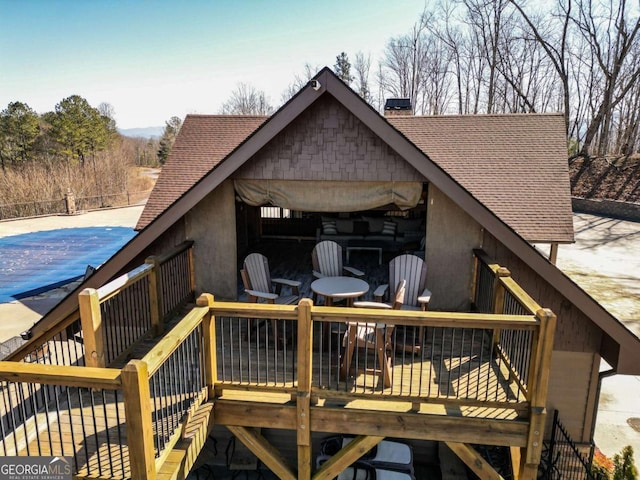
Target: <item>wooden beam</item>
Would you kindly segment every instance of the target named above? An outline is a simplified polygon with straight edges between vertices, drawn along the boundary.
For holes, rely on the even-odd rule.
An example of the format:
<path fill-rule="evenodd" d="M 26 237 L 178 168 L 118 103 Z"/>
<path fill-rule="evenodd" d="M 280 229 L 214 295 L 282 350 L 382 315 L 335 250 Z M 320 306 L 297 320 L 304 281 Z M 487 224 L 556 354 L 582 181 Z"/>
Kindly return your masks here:
<path fill-rule="evenodd" d="M 557 261 L 558 249 L 559 245 L 557 242 L 553 242 L 550 246 L 549 261 L 553 264 L 555 265 Z"/>
<path fill-rule="evenodd" d="M 343 471 L 369 451 L 381 441 L 385 438 L 384 436 L 359 436 L 355 438 L 323 464 L 313 477 L 313 480 L 330 480 L 338 476 L 339 473 Z"/>
<path fill-rule="evenodd" d="M 446 441 L 465 443 L 480 443 L 488 445 L 509 445 L 526 446 L 529 422 L 516 420 L 505 420 L 447 416 L 405 412 L 385 412 L 348 409 L 339 409 L 328 407 L 311 407 L 311 427 L 313 431 L 359 435 L 378 435 L 382 433 L 386 436 L 412 439 Z"/>
<path fill-rule="evenodd" d="M 121 385 L 121 371 L 117 369 L 74 366 L 50 365 L 16 362 L 10 362 L 0 361 L 0 380 L 55 385 L 101 389 L 118 389 Z"/>
<path fill-rule="evenodd" d="M 522 447 L 526 446 L 529 422 L 522 420 L 507 420 L 459 417 L 408 412 L 386 412 L 317 406 L 310 406 L 310 427 L 312 432 L 337 433 L 356 435 L 381 435 L 411 439 L 447 441 L 463 443 L 480 443 L 490 445 L 512 445 Z M 296 405 L 273 404 L 228 400 L 217 398 L 214 412 L 216 424 L 297 430 L 297 409 Z"/>
<path fill-rule="evenodd" d="M 239 426 L 234 426 L 228 425 L 227 428 L 273 472 L 277 476 L 282 480 L 296 480 L 296 475 L 292 472 L 283 456 L 261 435 L 252 429 Z"/>
<path fill-rule="evenodd" d="M 510 457 L 513 476 L 515 480 L 520 480 L 520 469 L 522 454 L 520 447 L 510 447 Z"/>
<path fill-rule="evenodd" d="M 447 446 L 482 480 L 505 480 L 473 447 L 467 444 L 452 442 L 446 442 Z"/>

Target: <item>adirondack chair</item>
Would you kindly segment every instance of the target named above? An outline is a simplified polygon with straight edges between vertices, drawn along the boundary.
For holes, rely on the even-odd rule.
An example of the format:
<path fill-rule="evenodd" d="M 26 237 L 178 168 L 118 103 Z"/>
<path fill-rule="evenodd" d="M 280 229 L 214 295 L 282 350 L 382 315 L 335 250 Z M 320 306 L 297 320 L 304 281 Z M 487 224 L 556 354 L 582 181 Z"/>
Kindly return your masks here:
<path fill-rule="evenodd" d="M 374 291 L 374 299 L 379 302 L 383 301 L 387 294 L 393 299 L 396 294 L 395 287 L 389 287 L 398 285 L 399 280 L 406 279 L 404 303 L 401 307 L 402 310 L 411 310 L 426 311 L 432 294 L 426 287 L 426 277 L 427 269 L 426 264 L 422 258 L 409 254 L 404 254 L 393 258 L 389 264 L 389 284 L 381 285 Z M 406 345 L 404 349 L 417 354 L 422 346 L 418 345 Z M 420 343 L 423 337 L 423 327 L 419 327 L 417 337 Z"/>
<path fill-rule="evenodd" d="M 374 300 L 382 302 L 388 292 L 389 298 L 394 298 L 395 294 L 395 288 L 389 289 L 390 286 L 397 286 L 399 281 L 403 279 L 406 280 L 405 295 L 405 300 L 402 306 L 402 310 L 419 310 L 426 311 L 432 294 L 426 287 L 426 277 L 427 269 L 426 264 L 422 258 L 409 254 L 404 254 L 393 258 L 389 264 L 389 284 L 381 285 L 374 291 Z"/>
<path fill-rule="evenodd" d="M 242 269 L 240 271 L 243 284 L 249 302 L 256 303 L 261 301 L 272 304 L 290 305 L 297 302 L 300 297 L 299 288 L 302 282 L 280 278 L 271 278 L 267 257 L 259 253 L 252 253 L 245 258 Z M 271 322 L 274 337 L 280 346 L 282 339 L 278 337 L 277 320 L 273 319 Z M 281 295 L 283 285 L 291 288 L 291 294 L 287 295 Z"/>
<path fill-rule="evenodd" d="M 392 360 L 388 353 L 393 350 L 392 341 L 394 326 L 381 323 L 363 323 L 349 322 L 345 338 L 345 351 L 344 358 L 341 368 L 341 378 L 346 378 L 354 356 L 354 349 L 359 348 L 375 352 L 378 368 L 373 371 L 381 373 L 384 387 L 391 387 L 391 376 Z M 406 280 L 401 279 L 396 286 L 393 303 L 385 303 L 377 301 L 359 301 L 353 303 L 355 308 L 392 309 L 400 310 L 404 302 L 406 286 Z"/>
<path fill-rule="evenodd" d="M 355 268 L 343 264 L 343 256 L 342 247 L 336 242 L 329 240 L 318 242 L 314 247 L 312 253 L 312 257 L 313 277 L 318 278 L 341 276 L 345 275 L 356 277 L 363 277 L 365 273 Z M 317 296 L 314 292 L 313 297 L 313 302 L 317 304 Z"/>

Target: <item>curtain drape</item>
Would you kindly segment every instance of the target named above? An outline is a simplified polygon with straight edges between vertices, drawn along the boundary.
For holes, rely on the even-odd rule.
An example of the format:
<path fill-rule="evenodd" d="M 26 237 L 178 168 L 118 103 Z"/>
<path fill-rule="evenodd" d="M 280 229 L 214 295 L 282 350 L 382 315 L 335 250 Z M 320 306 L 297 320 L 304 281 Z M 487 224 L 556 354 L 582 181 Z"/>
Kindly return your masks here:
<path fill-rule="evenodd" d="M 406 209 L 414 207 L 418 204 L 422 191 L 422 182 L 364 181 L 355 182 L 279 180 L 252 180 L 240 179 L 234 181 L 235 189 L 238 196 L 246 203 L 253 206 L 270 205 L 301 211 L 324 212 L 343 212 L 367 210 L 390 204 L 395 204 L 401 209 Z"/>

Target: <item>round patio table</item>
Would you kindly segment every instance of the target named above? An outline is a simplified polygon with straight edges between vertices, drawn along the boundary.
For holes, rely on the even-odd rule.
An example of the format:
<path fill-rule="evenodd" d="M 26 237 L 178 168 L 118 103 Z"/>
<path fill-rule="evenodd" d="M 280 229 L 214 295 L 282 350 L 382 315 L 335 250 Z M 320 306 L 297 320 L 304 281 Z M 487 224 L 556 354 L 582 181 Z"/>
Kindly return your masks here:
<path fill-rule="evenodd" d="M 324 296 L 325 306 L 333 306 L 333 299 L 346 299 L 348 307 L 353 306 L 354 299 L 364 295 L 369 289 L 368 283 L 358 278 L 342 276 L 336 276 L 334 277 L 323 277 L 312 282 L 311 287 L 312 291 L 319 295 Z M 328 349 L 330 322 L 323 322 L 322 343 L 324 350 Z"/>
<path fill-rule="evenodd" d="M 364 295 L 369 289 L 368 283 L 358 278 L 342 276 L 324 277 L 316 280 L 311 283 L 311 288 L 313 292 L 324 297 L 326 306 L 332 306 L 335 299 L 347 299 L 347 306 L 352 306 L 354 299 Z"/>

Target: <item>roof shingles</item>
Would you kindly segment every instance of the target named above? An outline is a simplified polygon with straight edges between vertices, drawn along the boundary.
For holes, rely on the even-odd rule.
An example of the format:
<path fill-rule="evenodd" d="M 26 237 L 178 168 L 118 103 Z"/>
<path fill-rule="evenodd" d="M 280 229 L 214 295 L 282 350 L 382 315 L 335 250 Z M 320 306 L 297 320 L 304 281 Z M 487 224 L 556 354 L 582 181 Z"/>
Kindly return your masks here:
<path fill-rule="evenodd" d="M 569 242 L 573 240 L 569 178 L 563 120 L 562 115 L 514 114 L 508 115 L 402 116 L 388 117 L 388 121 L 460 184 L 527 240 Z M 136 227 L 142 229 L 194 185 L 266 121 L 267 116 L 187 115 L 168 159 Z"/>
<path fill-rule="evenodd" d="M 165 164 L 136 226 L 138 230 L 142 229 L 157 217 L 176 200 L 193 186 L 269 118 L 265 116 L 209 115 L 187 115 Z"/>
<path fill-rule="evenodd" d="M 558 114 L 508 114 L 504 115 L 404 116 L 388 117 L 388 121 L 458 182 L 528 241 L 546 241 L 569 242 L 573 241 L 570 188 L 563 116 Z"/>

